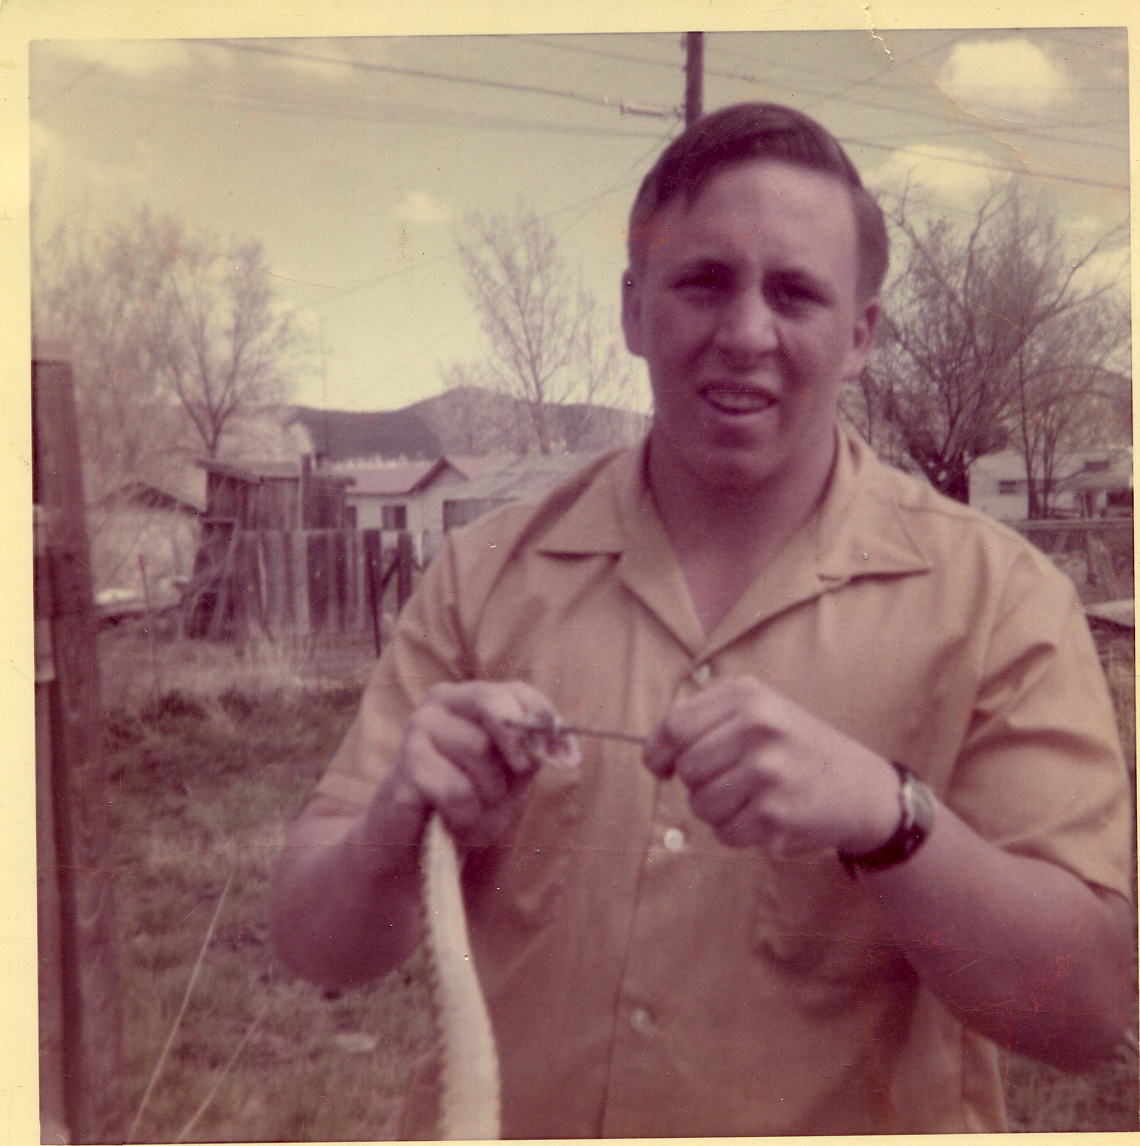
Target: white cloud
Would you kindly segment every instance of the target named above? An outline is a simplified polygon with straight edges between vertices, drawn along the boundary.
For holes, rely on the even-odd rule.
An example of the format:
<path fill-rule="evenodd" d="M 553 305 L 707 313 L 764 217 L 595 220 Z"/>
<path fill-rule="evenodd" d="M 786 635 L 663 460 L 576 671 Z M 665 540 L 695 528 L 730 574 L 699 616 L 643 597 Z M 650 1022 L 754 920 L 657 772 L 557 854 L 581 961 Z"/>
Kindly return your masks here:
<path fill-rule="evenodd" d="M 1021 37 L 967 41 L 954 46 L 937 79 L 938 85 L 950 98 L 974 114 L 1018 119 L 1041 112 L 1068 95 L 1070 88 L 1069 76 L 1063 64 L 1034 43 Z"/>
<path fill-rule="evenodd" d="M 982 196 L 987 193 L 1000 173 L 994 170 L 992 158 L 980 152 L 944 146 L 916 144 L 914 150 L 892 152 L 887 159 L 866 173 L 866 182 L 876 191 L 896 193 L 907 187 L 928 192 L 940 203 L 955 209 L 973 210 Z"/>
<path fill-rule="evenodd" d="M 393 209 L 393 214 L 396 218 L 406 221 L 431 226 L 439 226 L 447 223 L 451 217 L 451 211 L 444 202 L 425 192 L 419 191 L 409 191 Z"/>
<path fill-rule="evenodd" d="M 1121 291 L 1127 291 L 1129 284 L 1129 250 L 1126 240 L 1106 245 L 1088 257 L 1077 273 L 1076 279 L 1088 290 L 1110 285 Z M 1073 227 L 1068 234 L 1070 257 L 1075 260 L 1084 257 L 1098 235 L 1104 234 L 1103 223 L 1091 216 L 1084 224 Z"/>

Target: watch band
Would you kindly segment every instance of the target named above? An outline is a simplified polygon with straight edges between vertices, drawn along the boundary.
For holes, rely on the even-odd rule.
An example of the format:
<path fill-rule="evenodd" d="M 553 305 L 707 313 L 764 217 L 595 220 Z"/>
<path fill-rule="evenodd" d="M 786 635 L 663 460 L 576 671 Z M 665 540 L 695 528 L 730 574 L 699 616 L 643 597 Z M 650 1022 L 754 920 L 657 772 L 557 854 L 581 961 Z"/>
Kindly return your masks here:
<path fill-rule="evenodd" d="M 838 851 L 838 858 L 850 876 L 855 879 L 860 873 L 880 871 L 898 865 L 910 858 L 926 839 L 933 825 L 936 812 L 935 800 L 931 790 L 903 765 L 890 761 L 899 776 L 900 819 L 895 831 L 884 844 L 868 852 L 858 855 L 843 851 Z"/>

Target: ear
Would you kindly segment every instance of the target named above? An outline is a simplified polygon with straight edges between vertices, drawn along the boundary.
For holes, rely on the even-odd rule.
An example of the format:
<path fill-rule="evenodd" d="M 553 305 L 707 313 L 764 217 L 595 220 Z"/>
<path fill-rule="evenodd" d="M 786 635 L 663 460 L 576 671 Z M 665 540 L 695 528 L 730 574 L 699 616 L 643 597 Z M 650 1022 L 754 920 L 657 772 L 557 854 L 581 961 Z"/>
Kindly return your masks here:
<path fill-rule="evenodd" d="M 857 310 L 852 331 L 852 341 L 845 357 L 842 377 L 844 381 L 852 381 L 859 375 L 866 363 L 871 351 L 881 311 L 877 297 L 865 303 Z"/>
<path fill-rule="evenodd" d="M 621 298 L 621 309 L 622 327 L 627 348 L 633 355 L 644 356 L 644 342 L 641 323 L 642 313 L 639 282 L 633 268 L 627 268 L 622 277 Z"/>

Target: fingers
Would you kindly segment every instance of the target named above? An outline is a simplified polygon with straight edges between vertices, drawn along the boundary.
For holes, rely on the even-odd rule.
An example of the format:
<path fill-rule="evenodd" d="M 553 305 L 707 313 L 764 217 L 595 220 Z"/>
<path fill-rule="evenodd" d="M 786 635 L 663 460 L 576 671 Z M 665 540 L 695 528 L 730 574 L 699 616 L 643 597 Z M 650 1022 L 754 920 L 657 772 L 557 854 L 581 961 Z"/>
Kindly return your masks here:
<path fill-rule="evenodd" d="M 644 762 L 662 779 L 674 775 L 687 786 L 692 813 L 708 824 L 722 841 L 731 846 L 760 845 L 777 852 L 786 848 L 789 779 L 794 787 L 799 781 L 789 748 L 791 741 L 786 701 L 758 681 L 740 678 L 720 683 L 674 705 L 648 743 Z"/>
<path fill-rule="evenodd" d="M 660 777 L 675 775 L 687 786 L 693 813 L 711 826 L 722 841 L 732 846 L 757 846 L 779 856 L 814 856 L 840 849 L 864 851 L 888 837 L 898 817 L 897 774 L 885 759 L 756 679 L 740 678 L 715 684 L 693 697 L 676 703 L 646 746 L 646 765 Z"/>
<path fill-rule="evenodd" d="M 650 738 L 644 753 L 645 764 L 663 780 L 676 773 L 688 784 L 701 784 L 728 766 L 748 747 L 742 740 L 755 741 L 762 738 L 768 726 L 764 710 L 767 691 L 758 681 L 736 678 L 711 687 L 695 696 L 676 703 Z"/>
<path fill-rule="evenodd" d="M 534 770 L 536 763 L 527 746 L 527 731 L 519 727 L 543 716 L 555 722 L 556 716 L 553 706 L 538 690 L 523 682 L 466 682 L 461 684 L 442 684 L 434 686 L 428 694 L 428 706 L 436 707 L 481 730 L 486 738 L 478 757 L 492 748 L 515 774 L 524 775 Z"/>
<path fill-rule="evenodd" d="M 470 843 L 489 839 L 505 823 L 507 807 L 536 770 L 535 760 L 527 745 L 527 730 L 517 727 L 543 715 L 555 716 L 552 705 L 537 690 L 521 682 L 467 682 L 434 686 L 409 722 L 396 770 L 419 794 L 428 807 L 438 810 L 450 829 Z"/>

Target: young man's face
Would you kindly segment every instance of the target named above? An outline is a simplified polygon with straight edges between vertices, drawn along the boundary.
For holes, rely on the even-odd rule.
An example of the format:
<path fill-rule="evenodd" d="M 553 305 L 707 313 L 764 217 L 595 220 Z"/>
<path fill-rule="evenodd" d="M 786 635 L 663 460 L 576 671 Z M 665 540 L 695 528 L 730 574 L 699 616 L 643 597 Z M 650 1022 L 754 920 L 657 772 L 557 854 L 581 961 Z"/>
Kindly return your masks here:
<path fill-rule="evenodd" d="M 715 491 L 759 492 L 779 482 L 823 482 L 833 461 L 835 408 L 840 385 L 856 377 L 867 358 L 878 310 L 874 301 L 857 298 L 858 264 L 854 209 L 846 186 L 825 174 L 781 162 L 767 161 L 737 165 L 712 177 L 691 205 L 679 196 L 650 221 L 642 264 L 631 270 L 623 301 L 623 324 L 628 348 L 647 360 L 656 406 L 650 446 L 654 473 L 667 480 L 690 481 Z"/>

